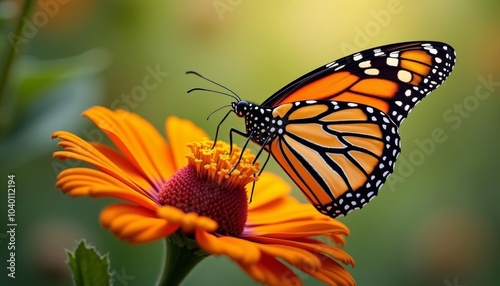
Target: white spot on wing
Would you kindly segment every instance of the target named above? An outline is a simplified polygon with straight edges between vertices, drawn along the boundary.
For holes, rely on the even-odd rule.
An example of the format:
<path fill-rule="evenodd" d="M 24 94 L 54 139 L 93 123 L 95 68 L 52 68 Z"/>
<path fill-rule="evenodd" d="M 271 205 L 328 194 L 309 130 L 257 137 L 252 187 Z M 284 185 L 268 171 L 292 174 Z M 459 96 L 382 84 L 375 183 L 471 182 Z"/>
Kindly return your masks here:
<path fill-rule="evenodd" d="M 410 82 L 412 80 L 412 76 L 410 72 L 405 70 L 399 70 L 397 74 L 398 79 L 403 82 Z"/>
<path fill-rule="evenodd" d="M 426 48 L 431 54 L 436 55 L 438 53 L 436 49 L 432 48 Z"/>
<path fill-rule="evenodd" d="M 369 60 L 365 60 L 367 61 L 360 62 L 358 66 L 361 68 L 367 68 L 371 67 L 371 61 Z"/>
<path fill-rule="evenodd" d="M 399 60 L 398 59 L 389 57 L 386 61 L 387 65 L 397 67 L 399 63 Z"/>
<path fill-rule="evenodd" d="M 366 69 L 365 72 L 364 70 L 365 74 L 370 75 L 377 75 L 379 74 L 379 70 L 375 68 L 368 68 L 370 69 Z"/>
<path fill-rule="evenodd" d="M 333 70 L 337 71 L 345 67 L 345 65 L 342 65 L 337 67 Z"/>
<path fill-rule="evenodd" d="M 327 68 L 334 67 L 339 64 L 334 61 L 332 62 L 331 62 L 325 65 Z"/>

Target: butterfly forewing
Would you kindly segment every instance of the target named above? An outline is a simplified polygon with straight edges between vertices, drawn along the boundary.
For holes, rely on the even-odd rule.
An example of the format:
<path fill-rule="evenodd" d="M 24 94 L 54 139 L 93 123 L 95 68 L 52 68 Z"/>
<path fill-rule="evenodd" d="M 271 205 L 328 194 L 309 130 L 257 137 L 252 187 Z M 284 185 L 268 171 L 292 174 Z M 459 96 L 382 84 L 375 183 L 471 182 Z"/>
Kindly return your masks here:
<path fill-rule="evenodd" d="M 409 42 L 384 46 L 360 52 L 329 63 L 313 71 L 294 81 L 277 92 L 261 105 L 266 106 L 277 106 L 291 102 L 310 100 L 332 100 L 364 104 L 378 109 L 387 114 L 398 126 L 406 118 L 408 114 L 420 100 L 442 83 L 451 72 L 455 62 L 455 53 L 452 47 L 446 44 L 438 42 Z"/>
<path fill-rule="evenodd" d="M 284 131 L 271 142 L 269 150 L 276 160 L 299 187 L 311 203 L 321 212 L 332 217 L 344 215 L 353 210 L 361 207 L 374 197 L 388 176 L 393 170 L 395 161 L 400 151 L 400 142 L 397 127 L 386 114 L 376 109 L 362 104 L 331 101 L 302 101 L 280 105 L 274 110 L 273 115 L 283 120 L 285 126 Z"/>

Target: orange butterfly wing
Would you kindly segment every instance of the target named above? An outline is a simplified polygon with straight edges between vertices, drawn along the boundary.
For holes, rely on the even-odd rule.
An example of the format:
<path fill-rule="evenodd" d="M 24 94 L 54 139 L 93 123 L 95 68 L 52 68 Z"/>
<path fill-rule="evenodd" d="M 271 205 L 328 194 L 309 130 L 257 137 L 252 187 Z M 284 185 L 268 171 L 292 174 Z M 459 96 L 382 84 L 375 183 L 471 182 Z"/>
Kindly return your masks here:
<path fill-rule="evenodd" d="M 279 118 L 286 122 L 284 132 L 272 140 L 268 148 L 275 159 L 299 187 L 308 199 L 321 213 L 333 217 L 344 215 L 353 210 L 360 208 L 373 198 L 390 173 L 392 173 L 396 159 L 400 151 L 400 141 L 396 125 L 391 121 L 385 113 L 368 106 L 358 104 L 330 101 L 302 101 L 281 105 L 273 110 L 273 118 Z"/>
<path fill-rule="evenodd" d="M 358 103 L 374 107 L 384 112 L 398 125 L 406 118 L 408 114 L 420 100 L 442 83 L 450 73 L 454 65 L 456 57 L 453 48 L 446 44 L 438 42 L 410 42 L 389 45 L 373 49 L 366 50 L 327 64 L 294 81 L 277 92 L 261 105 L 266 106 L 277 106 L 287 103 L 308 100 L 333 100 Z"/>

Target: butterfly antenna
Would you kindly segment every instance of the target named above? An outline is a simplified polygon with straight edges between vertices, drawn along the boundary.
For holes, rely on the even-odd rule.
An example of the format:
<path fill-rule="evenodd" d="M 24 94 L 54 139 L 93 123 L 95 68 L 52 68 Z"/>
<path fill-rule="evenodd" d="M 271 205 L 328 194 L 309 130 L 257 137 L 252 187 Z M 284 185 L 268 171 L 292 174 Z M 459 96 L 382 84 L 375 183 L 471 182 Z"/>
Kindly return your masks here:
<path fill-rule="evenodd" d="M 232 106 L 230 105 L 227 105 L 220 107 L 215 110 L 208 115 L 206 120 L 209 120 L 212 115 L 217 112 L 225 108 L 230 107 Z"/>
<path fill-rule="evenodd" d="M 239 97 L 237 97 L 232 94 L 227 93 L 215 90 L 208 89 L 202 88 L 193 88 L 187 91 L 187 93 L 189 93 L 195 91 L 204 91 L 216 93 L 228 96 L 236 100 L 236 101 L 240 101 Z"/>
<path fill-rule="evenodd" d="M 228 88 L 210 79 L 209 79 L 194 71 L 187 71 L 186 74 L 192 74 L 196 75 L 201 78 L 210 82 L 228 91 L 235 96 L 232 98 L 238 99 L 236 100 L 241 101 L 241 99 L 235 92 Z"/>

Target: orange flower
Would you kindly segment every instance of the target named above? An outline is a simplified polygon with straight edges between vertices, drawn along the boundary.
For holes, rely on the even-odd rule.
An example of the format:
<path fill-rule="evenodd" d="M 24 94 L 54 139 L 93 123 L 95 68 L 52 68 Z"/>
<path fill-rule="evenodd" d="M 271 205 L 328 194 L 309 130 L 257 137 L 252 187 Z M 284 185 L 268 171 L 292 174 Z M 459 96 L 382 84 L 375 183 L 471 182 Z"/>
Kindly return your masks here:
<path fill-rule="evenodd" d="M 213 142 L 203 138 L 209 137 L 191 122 L 172 117 L 166 121 L 167 142 L 150 123 L 135 114 L 121 110 L 112 111 L 103 107 L 93 107 L 83 113 L 109 137 L 118 150 L 98 142 L 88 142 L 70 133 L 61 131 L 53 133 L 53 138 L 61 138 L 59 144 L 64 150 L 54 152 L 54 156 L 61 159 L 72 158 L 88 163 L 97 169 L 82 167 L 66 169 L 58 175 L 56 185 L 71 196 L 112 197 L 122 199 L 126 203 L 116 203 L 105 208 L 100 215 L 101 223 L 119 237 L 132 243 L 141 243 L 167 238 L 168 247 L 191 250 L 193 265 L 187 272 L 206 255 L 225 255 L 232 259 L 255 280 L 272 285 L 302 285 L 300 278 L 289 269 L 289 264 L 326 283 L 333 285 L 355 285 L 354 279 L 338 262 L 354 265 L 352 258 L 338 247 L 319 241 L 315 236 L 326 236 L 341 246 L 349 231 L 342 223 L 320 214 L 309 204 L 302 204 L 289 195 L 290 187 L 280 178 L 268 172 L 263 172 L 256 185 L 252 202 L 249 206 L 245 185 L 257 180 L 258 164 L 252 164 L 255 157 L 246 149 L 241 156 L 241 149 L 235 146 L 231 149 L 227 143 L 219 142 L 212 149 Z M 167 275 L 182 276 L 173 282 L 179 283 L 184 276 L 170 269 L 165 269 Z M 171 258 L 167 257 L 167 267 L 180 264 Z M 184 258 L 189 261 L 189 254 Z M 236 169 L 230 172 L 236 164 Z"/>

